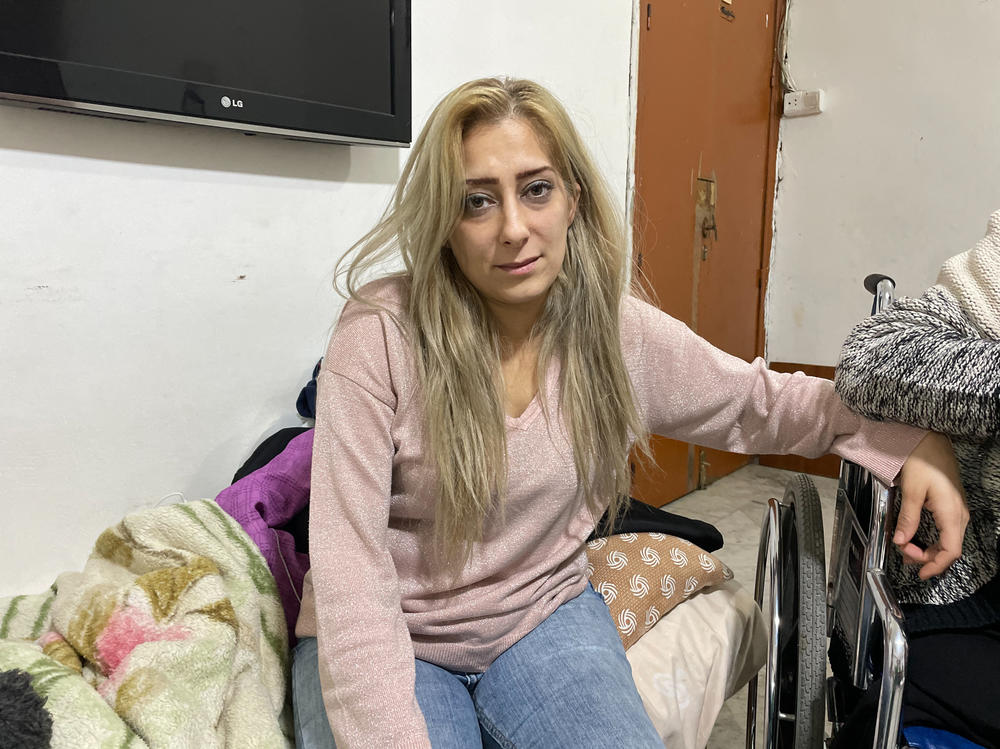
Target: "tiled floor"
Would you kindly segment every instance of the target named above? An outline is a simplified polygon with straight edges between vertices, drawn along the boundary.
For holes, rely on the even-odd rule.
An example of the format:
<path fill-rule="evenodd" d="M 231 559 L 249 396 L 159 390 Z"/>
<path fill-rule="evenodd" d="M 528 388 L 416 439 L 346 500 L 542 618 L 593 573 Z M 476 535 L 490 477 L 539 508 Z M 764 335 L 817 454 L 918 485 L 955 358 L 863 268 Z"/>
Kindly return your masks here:
<path fill-rule="evenodd" d="M 666 509 L 681 515 L 706 521 L 716 526 L 724 537 L 725 545 L 715 554 L 732 568 L 736 577 L 750 593 L 753 589 L 760 532 L 768 497 L 783 497 L 785 484 L 794 473 L 755 465 L 750 465 L 716 482 L 704 490 L 694 492 L 668 505 Z M 736 749 L 745 745 L 746 687 L 725 703 L 710 738 L 708 749 Z M 837 483 L 834 478 L 812 477 L 818 489 L 823 506 L 825 539 L 828 559 Z"/>

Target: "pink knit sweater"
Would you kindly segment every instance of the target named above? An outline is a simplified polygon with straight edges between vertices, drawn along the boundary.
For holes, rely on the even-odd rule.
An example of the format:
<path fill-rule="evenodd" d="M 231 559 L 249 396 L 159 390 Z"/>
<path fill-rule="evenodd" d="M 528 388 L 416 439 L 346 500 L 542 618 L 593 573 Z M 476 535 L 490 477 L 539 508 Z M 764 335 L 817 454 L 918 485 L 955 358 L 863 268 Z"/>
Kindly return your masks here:
<path fill-rule="evenodd" d="M 414 657 L 459 671 L 480 671 L 586 585 L 584 541 L 596 524 L 579 496 L 571 448 L 559 418 L 546 419 L 536 398 L 519 418 L 506 418 L 510 472 L 504 522 L 492 516 L 467 565 L 453 580 L 428 568 L 436 479 L 425 458 L 422 409 L 412 356 L 402 331 L 385 311 L 348 301 L 334 333 L 319 378 L 310 517 L 311 567 L 297 630 L 300 637 L 318 633 L 320 669 L 324 701 L 338 748 L 429 746 L 425 724 L 414 694 Z M 704 446 L 746 453 L 792 453 L 814 457 L 830 451 L 868 467 L 885 482 L 892 481 L 923 431 L 861 419 L 842 405 L 828 380 L 768 371 L 762 359 L 749 363 L 717 350 L 680 323 L 647 304 L 629 298 L 622 313 L 622 347 L 640 410 L 651 432 Z M 402 313 L 407 283 L 397 278 L 374 282 L 363 293 Z M 544 382 L 550 408 L 559 404 L 557 365 Z"/>

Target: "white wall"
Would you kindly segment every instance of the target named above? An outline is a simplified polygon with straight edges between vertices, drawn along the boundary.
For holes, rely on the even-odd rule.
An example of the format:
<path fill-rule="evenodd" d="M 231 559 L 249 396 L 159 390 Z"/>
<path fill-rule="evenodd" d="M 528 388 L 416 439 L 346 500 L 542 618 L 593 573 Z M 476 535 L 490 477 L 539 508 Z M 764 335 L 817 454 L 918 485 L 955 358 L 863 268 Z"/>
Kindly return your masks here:
<path fill-rule="evenodd" d="M 129 511 L 179 491 L 187 498 L 214 497 L 260 438 L 277 426 L 296 424 L 295 399 L 322 350 L 342 302 L 330 288 L 332 263 L 381 213 L 406 151 L 288 142 L 191 127 L 127 123 L 0 106 L 0 504 L 0 596 L 42 590 L 62 571 L 81 568 L 98 533 Z M 439 96 L 464 80 L 488 74 L 523 75 L 547 84 L 565 101 L 624 206 L 631 133 L 629 82 L 632 0 L 570 0 L 471 5 L 460 0 L 419 0 L 412 5 L 414 136 Z"/>
<path fill-rule="evenodd" d="M 789 52 L 792 73 L 799 89 L 823 88 L 828 110 L 818 116 L 784 120 L 775 218 L 776 228 L 767 305 L 767 347 L 769 360 L 831 365 L 837 361 L 840 344 L 870 302 L 860 283 L 870 271 L 892 274 L 903 294 L 916 295 L 933 282 L 942 260 L 967 248 L 984 234 L 988 215 L 1000 205 L 1000 3 L 983 0 L 841 0 L 837 2 L 797 0 L 791 4 Z"/>

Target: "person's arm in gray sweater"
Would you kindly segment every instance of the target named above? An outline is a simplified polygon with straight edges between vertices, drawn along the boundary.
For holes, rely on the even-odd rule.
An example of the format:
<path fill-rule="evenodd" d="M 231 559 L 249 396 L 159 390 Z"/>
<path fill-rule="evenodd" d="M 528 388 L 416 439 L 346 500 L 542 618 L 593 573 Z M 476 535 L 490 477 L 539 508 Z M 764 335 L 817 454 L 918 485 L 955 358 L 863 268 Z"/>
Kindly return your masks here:
<path fill-rule="evenodd" d="M 850 408 L 870 418 L 903 422 L 956 437 L 983 439 L 1000 434 L 1000 342 L 984 338 L 963 313 L 955 298 L 939 287 L 932 287 L 919 298 L 901 298 L 887 311 L 865 319 L 854 328 L 844 344 L 835 379 L 837 392 Z"/>

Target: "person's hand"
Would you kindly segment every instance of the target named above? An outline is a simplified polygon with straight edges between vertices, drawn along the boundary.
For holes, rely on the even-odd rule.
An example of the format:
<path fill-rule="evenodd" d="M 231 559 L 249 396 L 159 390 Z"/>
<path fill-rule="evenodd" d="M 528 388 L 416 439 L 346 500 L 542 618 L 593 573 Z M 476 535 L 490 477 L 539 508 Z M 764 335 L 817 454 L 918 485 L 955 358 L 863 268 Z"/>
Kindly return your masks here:
<path fill-rule="evenodd" d="M 900 470 L 901 505 L 893 541 L 899 548 L 907 564 L 920 564 L 919 577 L 925 580 L 942 573 L 961 555 L 963 540 L 969 516 L 958 472 L 957 462 L 949 438 L 930 431 L 921 441 L 907 459 Z M 911 541 L 918 527 L 922 507 L 930 511 L 939 532 L 937 542 L 923 550 Z"/>

